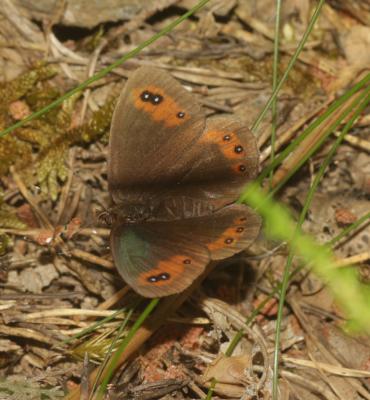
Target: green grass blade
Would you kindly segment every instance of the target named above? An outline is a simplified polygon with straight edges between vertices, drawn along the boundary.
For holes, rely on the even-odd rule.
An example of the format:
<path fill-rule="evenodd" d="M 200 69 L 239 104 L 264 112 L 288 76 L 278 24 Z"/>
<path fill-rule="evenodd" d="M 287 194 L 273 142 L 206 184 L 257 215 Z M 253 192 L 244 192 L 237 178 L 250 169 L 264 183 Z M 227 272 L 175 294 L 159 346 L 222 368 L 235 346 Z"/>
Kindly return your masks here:
<path fill-rule="evenodd" d="M 102 78 L 121 64 L 137 55 L 145 48 L 163 36 L 171 32 L 174 28 L 203 7 L 211 0 L 201 0 L 198 4 L 185 13 L 149 39 L 143 42 L 137 47 L 107 67 L 103 69 L 73 89 L 63 95 L 53 102 L 18 122 L 0 132 L 0 138 L 3 137 L 16 129 L 33 120 L 41 116 L 61 104 L 67 99 L 86 88 L 92 83 Z"/>
<path fill-rule="evenodd" d="M 344 237 L 361 225 L 366 221 L 370 219 L 370 212 L 368 212 L 353 223 L 347 227 L 342 230 L 339 234 L 328 242 L 328 246 L 333 246 L 337 243 Z"/>
<path fill-rule="evenodd" d="M 128 323 L 133 313 L 136 306 L 134 307 L 133 307 L 128 311 L 124 320 L 121 324 L 115 336 L 110 345 L 110 347 L 107 352 L 105 356 L 105 358 L 101 365 L 100 365 L 98 373 L 91 391 L 90 398 L 92 398 L 94 394 L 102 373 L 106 365 L 108 364 L 109 358 L 114 348 L 114 347 L 118 340 Z M 103 390 L 105 391 L 105 387 Z M 113 369 L 112 374 L 114 371 Z"/>
<path fill-rule="evenodd" d="M 355 107 L 365 98 L 369 99 L 370 87 L 368 87 L 364 92 L 347 107 L 330 126 L 326 129 L 324 134 L 320 140 L 302 157 L 300 161 L 284 178 L 279 184 L 275 186 L 271 194 L 273 194 L 279 190 L 306 162 L 315 152 L 319 150 L 331 133 L 335 131 L 342 122 L 344 120 L 352 113 Z"/>
<path fill-rule="evenodd" d="M 324 244 L 330 247 L 336 243 L 341 239 L 349 234 L 370 219 L 370 212 L 361 217 L 356 221 L 349 226 L 344 229 L 335 237 L 326 243 Z M 281 292 L 282 282 L 279 282 L 271 291 L 268 295 L 251 313 L 246 320 L 245 323 L 247 325 L 251 324 L 259 313 L 260 313 L 267 303 L 276 295 Z M 227 356 L 231 356 L 236 346 L 243 336 L 245 332 L 241 330 L 236 333 L 236 334 L 230 343 L 225 353 Z M 290 272 L 288 281 L 291 282 L 292 278 L 306 266 L 303 264 L 297 266 L 294 270 Z"/>
<path fill-rule="evenodd" d="M 107 373 L 102 382 L 98 392 L 98 399 L 102 397 L 106 390 L 107 385 L 110 381 L 117 366 L 120 358 L 129 343 L 150 314 L 157 305 L 159 301 L 158 297 L 157 299 L 152 299 L 138 318 L 135 322 L 125 338 L 122 342 L 110 361 L 109 364 L 109 368 L 107 369 Z"/>
<path fill-rule="evenodd" d="M 277 85 L 274 91 L 261 112 L 254 123 L 251 129 L 254 133 L 257 130 L 259 125 L 265 116 L 281 88 L 287 79 L 290 72 L 293 67 L 307 40 L 320 14 L 321 9 L 325 2 L 325 0 L 320 0 L 311 19 L 305 32 L 302 38 L 285 71 L 281 79 Z"/>
<path fill-rule="evenodd" d="M 274 201 L 261 190 L 256 183 L 251 183 L 248 188 L 245 195 L 248 204 L 257 209 L 264 218 L 266 223 L 266 235 L 275 240 L 286 241 L 290 243 L 295 253 L 299 254 L 307 264 L 312 265 L 313 270 L 326 282 L 338 300 L 350 319 L 354 319 L 358 327 L 362 327 L 366 331 L 370 332 L 370 288 L 358 281 L 356 273 L 351 269 L 336 269 L 330 252 L 327 247 L 316 244 L 312 238 L 297 231 L 294 241 L 295 224 L 285 207 Z"/>
<path fill-rule="evenodd" d="M 278 83 L 279 61 L 279 53 L 280 31 L 281 9 L 281 0 L 276 0 L 276 9 L 275 32 L 274 49 L 273 66 L 272 89 L 272 93 L 276 90 Z M 272 165 L 275 157 L 275 147 L 277 127 L 277 96 L 275 96 L 272 102 L 271 109 L 272 118 L 271 143 L 271 152 L 270 161 Z M 273 168 L 270 172 L 270 179 L 269 183 L 271 189 L 272 185 L 273 173 L 274 173 Z"/>
<path fill-rule="evenodd" d="M 367 74 L 362 80 L 357 83 L 350 89 L 329 106 L 327 110 L 311 124 L 304 131 L 300 136 L 291 143 L 275 158 L 274 162 L 269 165 L 263 169 L 258 178 L 258 182 L 261 184 L 266 177 L 270 174 L 271 170 L 275 169 L 279 165 L 287 158 L 289 154 L 295 150 L 307 136 L 323 122 L 335 111 L 342 105 L 349 100 L 352 96 L 365 87 L 370 83 L 370 74 Z"/>
<path fill-rule="evenodd" d="M 95 331 L 98 328 L 108 322 L 114 319 L 120 314 L 126 313 L 127 311 L 126 309 L 122 309 L 116 311 L 111 315 L 104 318 L 94 323 L 80 332 L 66 339 L 61 342 L 63 344 L 67 344 L 73 341 L 74 340 L 84 336 L 90 333 Z"/>
<path fill-rule="evenodd" d="M 324 174 L 327 168 L 330 164 L 337 150 L 344 138 L 344 137 L 352 127 L 358 117 L 367 105 L 369 101 L 369 97 L 365 92 L 363 96 L 360 96 L 359 101 L 362 100 L 362 102 L 345 126 L 329 152 L 325 158 L 319 170 L 309 191 L 295 229 L 295 235 L 299 232 L 309 210 L 313 197 Z M 289 253 L 284 271 L 280 294 L 278 311 L 276 324 L 275 339 L 275 345 L 273 367 L 274 371 L 273 380 L 273 387 L 272 396 L 274 400 L 278 400 L 278 388 L 279 366 L 280 344 L 280 336 L 283 311 L 290 275 L 290 271 L 295 253 L 291 249 Z"/>

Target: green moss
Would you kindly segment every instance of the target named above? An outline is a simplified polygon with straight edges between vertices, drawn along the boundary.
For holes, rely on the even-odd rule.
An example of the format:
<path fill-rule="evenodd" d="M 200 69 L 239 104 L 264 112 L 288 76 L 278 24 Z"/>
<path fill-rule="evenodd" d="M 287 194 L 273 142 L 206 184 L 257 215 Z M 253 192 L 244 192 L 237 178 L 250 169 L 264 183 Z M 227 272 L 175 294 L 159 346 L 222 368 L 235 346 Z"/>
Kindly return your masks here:
<path fill-rule="evenodd" d="M 10 239 L 8 235 L 4 234 L 0 234 L 0 256 L 4 256 L 7 252 L 9 247 L 10 241 Z"/>
<path fill-rule="evenodd" d="M 93 114 L 91 118 L 87 123 L 75 128 L 69 129 L 73 107 L 68 103 L 64 105 L 56 117 L 55 125 L 49 126 L 53 133 L 53 135 L 46 133 L 49 138 L 47 145 L 42 148 L 37 158 L 37 176 L 43 193 L 48 193 L 53 200 L 57 199 L 58 191 L 58 180 L 63 182 L 66 178 L 68 174 L 65 162 L 67 157 L 69 148 L 75 144 L 90 143 L 102 138 L 105 133 L 107 135 L 116 101 L 115 97 L 107 100 L 105 104 L 98 111 Z"/>
<path fill-rule="evenodd" d="M 74 145 L 90 143 L 100 139 L 106 142 L 109 128 L 117 96 L 111 96 L 99 110 L 94 113 L 88 122 L 78 127 L 71 128 L 73 114 L 75 110 L 76 102 L 79 98 L 80 94 L 68 98 L 61 106 L 55 108 L 38 119 L 30 122 L 9 135 L 0 139 L 0 177 L 8 172 L 10 166 L 14 165 L 19 172 L 27 175 L 26 181 L 33 184 L 39 183 L 43 192 L 54 200 L 58 197 L 59 182 L 63 182 L 66 178 L 68 173 L 65 162 L 67 157 L 69 148 Z M 23 100 L 31 111 L 38 110 L 56 99 L 60 94 L 59 90 L 55 89 L 47 80 L 56 74 L 49 66 L 41 65 L 9 82 L 0 84 L 0 130 L 15 123 L 9 111 L 9 105 L 16 100 Z"/>
<path fill-rule="evenodd" d="M 13 80 L 8 82 L 4 82 L 0 84 L 0 97 L 1 101 L 0 108 L 5 108 L 12 102 L 21 98 L 28 92 L 33 89 L 37 82 L 50 78 L 56 74 L 56 70 L 46 65 L 41 65 L 25 73 Z"/>
<path fill-rule="evenodd" d="M 100 109 L 93 114 L 89 122 L 75 129 L 74 132 L 76 136 L 81 138 L 82 141 L 88 143 L 96 140 L 102 138 L 105 143 L 108 137 L 108 131 L 118 96 L 113 96 L 106 101 L 106 102 Z"/>
<path fill-rule="evenodd" d="M 27 226 L 21 221 L 19 219 L 16 214 L 14 209 L 5 203 L 1 195 L 0 197 L 0 228 L 21 229 L 25 229 Z"/>
<path fill-rule="evenodd" d="M 16 137 L 8 136 L 0 139 L 0 177 L 7 173 L 10 166 L 16 163 L 21 167 L 31 163 L 31 156 L 32 148 L 29 144 L 17 139 Z"/>

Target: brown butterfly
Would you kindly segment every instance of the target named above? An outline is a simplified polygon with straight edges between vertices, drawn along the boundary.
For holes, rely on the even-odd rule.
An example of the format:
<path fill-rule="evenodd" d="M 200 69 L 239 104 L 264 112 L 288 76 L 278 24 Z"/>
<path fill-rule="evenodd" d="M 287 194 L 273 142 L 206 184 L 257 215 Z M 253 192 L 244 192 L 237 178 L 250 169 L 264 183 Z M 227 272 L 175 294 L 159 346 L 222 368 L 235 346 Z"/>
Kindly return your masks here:
<path fill-rule="evenodd" d="M 254 135 L 233 116 L 206 117 L 203 111 L 192 95 L 167 73 L 151 67 L 141 67 L 131 75 L 122 92 L 113 116 L 110 138 L 108 178 L 110 192 L 115 205 L 112 210 L 114 222 L 111 234 L 111 245 L 115 263 L 123 279 L 136 291 L 146 297 L 161 297 L 181 292 L 189 286 L 204 270 L 209 261 L 223 259 L 241 251 L 249 246 L 259 233 L 261 222 L 259 217 L 247 206 L 232 203 L 237 199 L 243 185 L 256 176 L 258 169 L 258 151 Z"/>

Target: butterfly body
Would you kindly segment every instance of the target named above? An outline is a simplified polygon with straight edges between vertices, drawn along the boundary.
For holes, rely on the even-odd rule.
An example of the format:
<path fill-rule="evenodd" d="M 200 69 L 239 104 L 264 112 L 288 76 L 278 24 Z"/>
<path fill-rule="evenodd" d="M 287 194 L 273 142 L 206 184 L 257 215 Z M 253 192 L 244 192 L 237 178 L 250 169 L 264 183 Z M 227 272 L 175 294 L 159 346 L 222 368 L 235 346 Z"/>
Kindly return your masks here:
<path fill-rule="evenodd" d="M 149 67 L 141 67 L 131 75 L 121 95 L 113 117 L 110 141 L 108 177 L 109 188 L 114 204 L 114 221 L 111 237 L 111 244 L 115 263 L 124 280 L 139 293 L 147 297 L 160 297 L 180 292 L 190 285 L 195 278 L 200 275 L 210 260 L 226 258 L 246 248 L 257 236 L 260 226 L 260 219 L 248 207 L 232 204 L 237 198 L 242 186 L 256 175 L 258 168 L 258 154 L 256 142 L 251 132 L 233 117 L 214 117 L 206 120 L 204 113 L 191 94 L 185 91 L 180 84 L 165 72 Z"/>

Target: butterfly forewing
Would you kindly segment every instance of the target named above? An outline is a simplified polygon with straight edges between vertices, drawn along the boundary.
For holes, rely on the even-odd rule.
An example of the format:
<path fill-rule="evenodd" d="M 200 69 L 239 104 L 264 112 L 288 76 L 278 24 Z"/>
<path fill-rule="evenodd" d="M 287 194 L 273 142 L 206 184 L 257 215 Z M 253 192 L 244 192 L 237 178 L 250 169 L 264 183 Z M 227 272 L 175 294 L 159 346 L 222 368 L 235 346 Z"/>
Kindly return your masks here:
<path fill-rule="evenodd" d="M 141 67 L 132 74 L 121 94 L 113 116 L 109 149 L 109 157 L 108 178 L 110 191 L 115 202 L 126 201 L 141 201 L 158 194 L 161 189 L 170 187 L 178 182 L 190 167 L 192 161 L 188 154 L 203 132 L 205 125 L 205 116 L 199 105 L 194 102 L 193 96 L 168 74 L 162 71 L 147 67 Z"/>
<path fill-rule="evenodd" d="M 147 67 L 141 67 L 132 74 L 121 95 L 112 120 L 109 165 L 109 187 L 115 202 L 137 202 L 142 203 L 163 197 L 189 196 L 195 199 L 208 201 L 218 208 L 237 199 L 240 189 L 246 181 L 255 177 L 258 170 L 258 152 L 254 136 L 242 123 L 232 116 L 209 118 L 206 123 L 204 114 L 194 97 L 166 72 Z"/>

